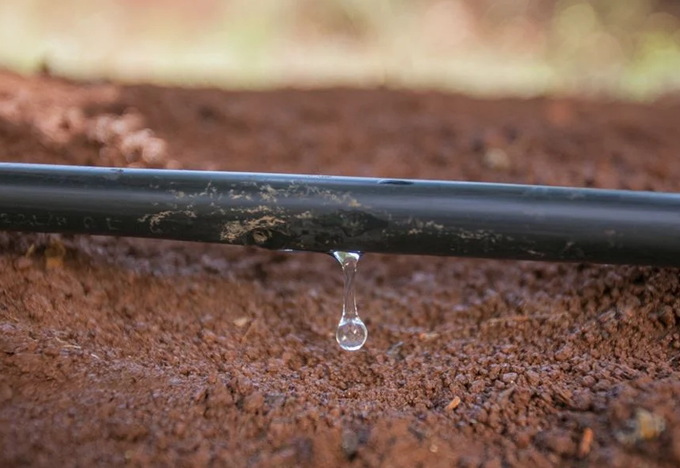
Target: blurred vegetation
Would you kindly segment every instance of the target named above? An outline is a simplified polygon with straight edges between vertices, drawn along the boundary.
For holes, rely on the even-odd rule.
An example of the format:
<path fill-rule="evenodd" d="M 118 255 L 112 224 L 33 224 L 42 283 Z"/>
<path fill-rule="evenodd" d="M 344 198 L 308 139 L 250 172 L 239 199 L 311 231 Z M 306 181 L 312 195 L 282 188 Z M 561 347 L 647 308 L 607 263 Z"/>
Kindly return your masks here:
<path fill-rule="evenodd" d="M 26 72 L 49 68 L 53 73 L 75 77 L 255 88 L 292 85 L 309 86 L 344 84 L 405 86 L 453 89 L 474 93 L 531 94 L 549 92 L 576 93 L 602 93 L 633 98 L 647 98 L 680 88 L 680 0 L 219 0 L 1 0 L 0 5 L 0 66 Z"/>

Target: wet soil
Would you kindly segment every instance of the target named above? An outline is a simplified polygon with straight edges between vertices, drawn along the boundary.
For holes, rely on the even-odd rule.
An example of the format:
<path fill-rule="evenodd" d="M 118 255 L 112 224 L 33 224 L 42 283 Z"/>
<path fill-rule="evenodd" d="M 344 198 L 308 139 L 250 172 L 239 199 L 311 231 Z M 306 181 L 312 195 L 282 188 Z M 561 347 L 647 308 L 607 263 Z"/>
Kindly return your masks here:
<path fill-rule="evenodd" d="M 680 465 L 680 306 L 678 270 L 669 269 L 367 255 L 359 265 L 358 302 L 370 334 L 365 348 L 355 354 L 339 350 L 333 332 L 341 312 L 341 269 L 329 255 L 272 253 L 251 248 L 114 238 L 0 233 L 0 466 L 315 466 L 468 467 L 631 466 L 670 467 Z M 670 100 L 648 105 L 549 98 L 486 100 L 434 93 L 385 90 L 294 90 L 246 92 L 72 83 L 49 77 L 24 78 L 3 72 L 0 76 L 0 158 L 5 161 L 432 178 L 680 191 L 679 102 Z"/>

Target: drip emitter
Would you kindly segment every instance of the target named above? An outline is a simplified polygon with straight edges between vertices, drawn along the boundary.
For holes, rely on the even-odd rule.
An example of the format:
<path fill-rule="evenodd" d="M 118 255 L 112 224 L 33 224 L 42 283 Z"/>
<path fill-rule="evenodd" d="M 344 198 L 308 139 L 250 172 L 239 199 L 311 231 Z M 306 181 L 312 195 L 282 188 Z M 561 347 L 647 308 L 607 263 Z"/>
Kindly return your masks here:
<path fill-rule="evenodd" d="M 275 174 L 109 168 L 0 163 L 0 226 L 1 230 L 124 236 L 258 246 L 267 249 L 324 252 L 409 254 L 545 261 L 680 266 L 680 194 L 482 183 Z"/>

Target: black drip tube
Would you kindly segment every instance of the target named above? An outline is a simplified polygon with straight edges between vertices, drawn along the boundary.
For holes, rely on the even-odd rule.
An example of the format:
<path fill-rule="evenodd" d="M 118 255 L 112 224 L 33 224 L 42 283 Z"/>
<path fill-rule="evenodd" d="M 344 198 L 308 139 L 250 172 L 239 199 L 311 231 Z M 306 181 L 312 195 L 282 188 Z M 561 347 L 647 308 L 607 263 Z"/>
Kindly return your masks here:
<path fill-rule="evenodd" d="M 0 230 L 127 236 L 257 246 L 269 249 L 325 252 L 346 251 L 547 261 L 564 261 L 665 266 L 680 266 L 680 194 L 477 183 L 269 174 L 108 168 L 0 163 Z"/>

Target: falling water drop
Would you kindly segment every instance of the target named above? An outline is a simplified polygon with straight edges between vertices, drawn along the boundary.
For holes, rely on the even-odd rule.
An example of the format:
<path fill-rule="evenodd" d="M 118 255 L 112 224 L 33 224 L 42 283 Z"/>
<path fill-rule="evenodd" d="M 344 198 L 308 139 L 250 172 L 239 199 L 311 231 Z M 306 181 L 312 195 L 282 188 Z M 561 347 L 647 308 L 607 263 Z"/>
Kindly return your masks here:
<path fill-rule="evenodd" d="M 355 292 L 355 279 L 357 267 L 361 254 L 354 252 L 332 252 L 332 254 L 341 265 L 343 270 L 345 282 L 344 287 L 342 316 L 336 330 L 336 340 L 342 349 L 349 351 L 357 351 L 365 344 L 368 335 L 367 328 L 359 316 L 357 310 Z"/>

